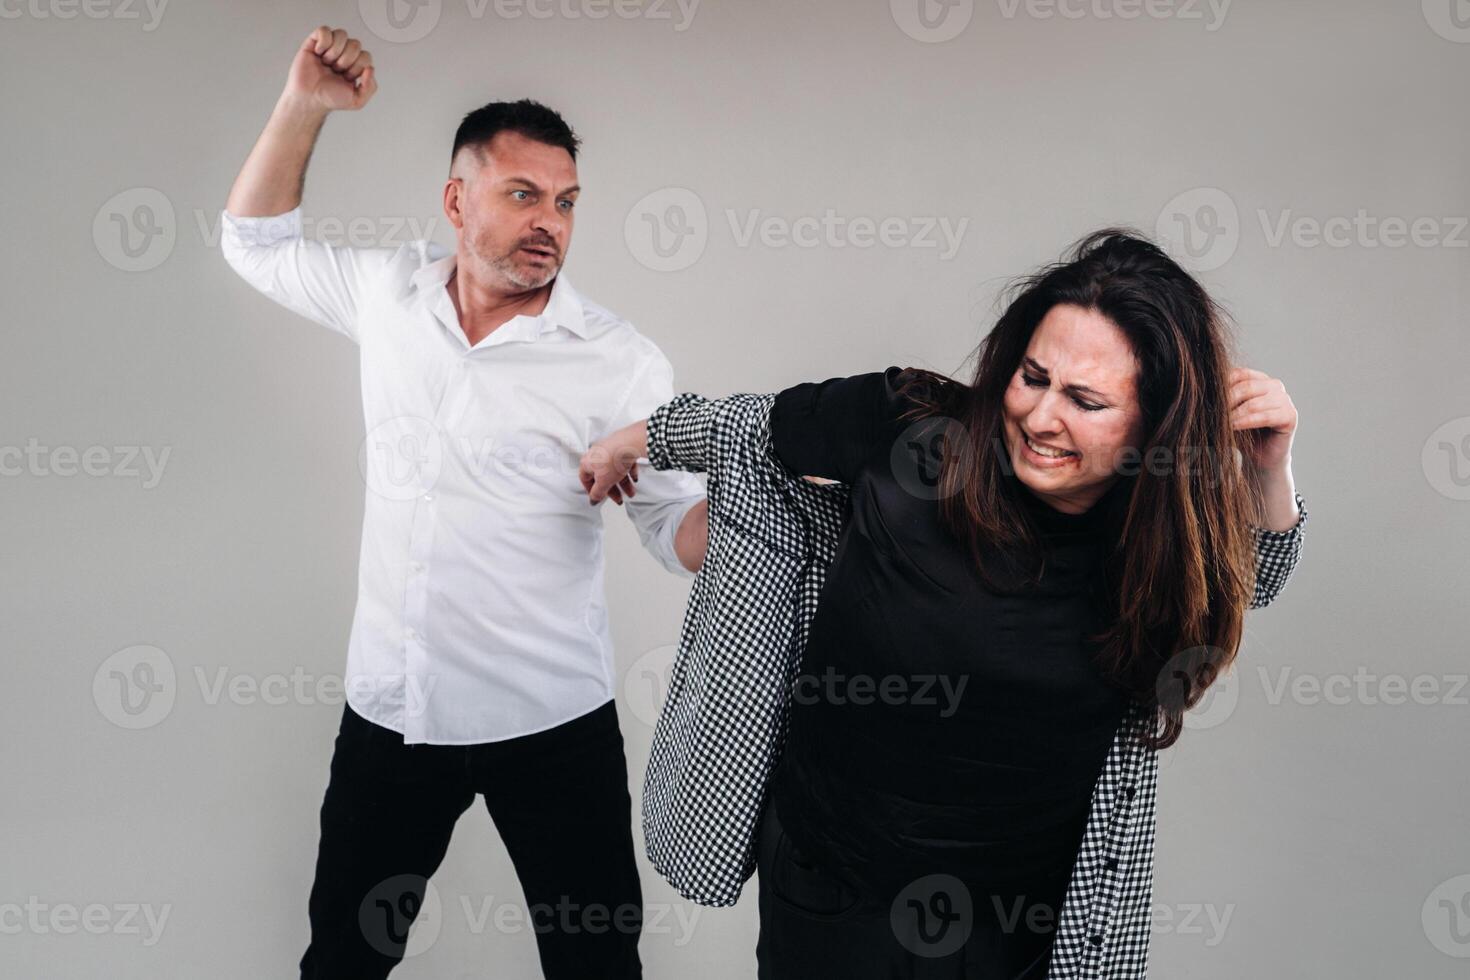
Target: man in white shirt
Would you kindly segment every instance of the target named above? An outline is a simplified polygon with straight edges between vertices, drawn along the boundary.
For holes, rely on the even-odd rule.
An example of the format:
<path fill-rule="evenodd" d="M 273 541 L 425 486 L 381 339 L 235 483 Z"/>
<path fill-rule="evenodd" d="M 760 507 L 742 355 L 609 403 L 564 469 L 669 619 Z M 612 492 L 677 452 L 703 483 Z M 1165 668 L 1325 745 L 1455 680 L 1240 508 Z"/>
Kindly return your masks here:
<path fill-rule="evenodd" d="M 309 908 L 312 940 L 300 964 L 303 978 L 385 977 L 406 952 L 409 931 L 459 816 L 481 792 L 526 892 L 544 974 L 549 980 L 638 977 L 642 898 L 634 858 L 626 768 L 615 710 L 612 652 L 604 600 L 601 514 L 579 483 L 578 460 L 599 437 L 643 417 L 673 396 L 671 365 L 657 347 L 626 322 L 578 295 L 560 270 L 570 242 L 577 192 L 576 137 L 558 114 L 534 102 L 492 103 L 467 115 L 456 134 L 443 208 L 458 234 L 454 253 L 428 240 L 396 248 L 341 248 L 302 237 L 300 203 L 306 163 L 328 112 L 362 108 L 377 89 L 371 55 L 343 31 L 320 27 L 297 50 L 285 90 L 232 189 L 221 221 L 224 258 L 248 283 L 277 302 L 359 344 L 366 438 L 361 460 L 367 486 L 357 600 L 344 679 L 348 693 L 321 815 L 321 838 Z M 665 568 L 689 578 L 703 561 L 708 517 L 702 486 L 689 474 L 647 470 L 614 488 L 646 547 Z"/>

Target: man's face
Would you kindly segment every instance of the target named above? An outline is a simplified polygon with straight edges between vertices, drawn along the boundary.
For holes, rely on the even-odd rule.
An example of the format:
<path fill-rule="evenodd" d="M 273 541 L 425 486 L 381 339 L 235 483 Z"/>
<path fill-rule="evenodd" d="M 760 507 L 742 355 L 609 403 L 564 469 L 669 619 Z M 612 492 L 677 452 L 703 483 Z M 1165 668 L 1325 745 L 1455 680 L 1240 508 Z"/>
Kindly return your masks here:
<path fill-rule="evenodd" d="M 458 231 L 460 263 L 470 263 L 476 280 L 506 291 L 539 289 L 552 281 L 565 261 L 573 226 L 573 209 L 579 191 L 575 162 L 567 151 L 512 132 L 499 132 L 477 157 L 471 147 L 462 148 L 451 171 L 451 186 L 446 197 L 446 212 Z"/>

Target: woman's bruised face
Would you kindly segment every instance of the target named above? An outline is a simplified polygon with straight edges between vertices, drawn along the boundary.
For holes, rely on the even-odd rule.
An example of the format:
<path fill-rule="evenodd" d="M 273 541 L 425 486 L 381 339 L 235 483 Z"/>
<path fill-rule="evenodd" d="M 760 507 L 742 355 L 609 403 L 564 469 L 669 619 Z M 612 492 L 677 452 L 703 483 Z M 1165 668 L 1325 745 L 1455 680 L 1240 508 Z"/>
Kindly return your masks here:
<path fill-rule="evenodd" d="M 1096 310 L 1061 303 L 1049 310 L 1037 327 L 1005 393 L 1003 411 L 1006 448 L 1015 476 L 1040 499 L 1063 513 L 1081 513 L 1089 509 L 1117 479 L 1127 459 L 1123 450 L 1138 449 L 1142 436 L 1142 417 L 1136 390 L 1138 366 L 1123 331 Z"/>

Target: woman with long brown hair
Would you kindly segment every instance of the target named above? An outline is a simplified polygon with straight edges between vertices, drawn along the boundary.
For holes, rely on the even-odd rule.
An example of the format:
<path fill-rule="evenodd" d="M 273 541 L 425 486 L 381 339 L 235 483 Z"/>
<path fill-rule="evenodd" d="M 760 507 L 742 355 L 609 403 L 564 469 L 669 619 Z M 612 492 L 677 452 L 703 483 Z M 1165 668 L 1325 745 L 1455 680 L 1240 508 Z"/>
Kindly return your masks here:
<path fill-rule="evenodd" d="M 794 493 L 761 459 L 793 478 L 820 478 L 847 488 L 841 529 L 805 637 L 772 740 L 776 747 L 749 787 L 765 795 L 755 850 L 761 877 L 759 975 L 763 978 L 934 976 L 1026 980 L 1048 976 L 1064 897 L 1148 891 L 1153 825 L 1122 886 L 1079 881 L 1079 847 L 1096 826 L 1102 775 L 1133 711 L 1153 720 L 1135 739 L 1151 754 L 1180 737 L 1184 715 L 1236 655 L 1246 609 L 1271 601 L 1296 564 L 1306 512 L 1290 472 L 1297 413 L 1280 381 L 1235 363 L 1223 315 L 1201 286 L 1157 247 L 1130 232 L 1108 229 L 1085 238 L 1061 261 L 1023 280 L 984 343 L 970 384 L 925 371 L 897 369 L 795 386 L 763 401 L 755 454 L 716 501 L 713 464 L 736 444 L 714 430 L 729 412 L 676 401 L 594 446 L 583 461 L 583 483 L 593 501 L 635 493 L 636 457 L 679 466 L 679 439 L 691 445 L 684 468 L 711 470 L 711 544 L 690 613 L 709 596 L 803 589 L 790 573 L 764 575 L 731 539 L 765 539 L 773 568 L 792 547 L 774 531 L 781 499 Z M 1049 975 L 1143 976 L 1148 941 L 1107 920 L 1106 910 L 1085 916 L 1088 941 L 1114 958 L 1084 951 Z M 709 700 L 748 701 L 716 676 L 696 686 L 679 677 L 655 738 L 655 762 L 689 740 L 689 718 Z M 731 658 L 746 667 L 751 637 L 723 636 Z M 662 849 L 654 862 L 674 882 L 678 875 Z M 645 789 L 645 831 L 660 823 Z M 1086 874 L 1119 873 L 1116 855 Z M 672 781 L 710 782 L 706 767 Z M 752 753 L 732 745 L 731 762 Z"/>

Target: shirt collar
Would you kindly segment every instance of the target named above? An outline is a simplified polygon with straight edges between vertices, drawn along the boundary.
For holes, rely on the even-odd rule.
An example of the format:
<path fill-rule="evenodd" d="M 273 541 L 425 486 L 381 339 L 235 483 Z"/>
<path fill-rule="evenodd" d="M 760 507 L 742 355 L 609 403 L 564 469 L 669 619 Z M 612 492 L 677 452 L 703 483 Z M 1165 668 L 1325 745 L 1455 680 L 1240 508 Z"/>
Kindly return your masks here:
<path fill-rule="evenodd" d="M 560 325 L 585 339 L 588 335 L 583 304 L 564 271 L 560 271 L 553 281 L 551 293 L 542 313 L 533 316 L 522 314 L 537 322 L 540 334 L 546 334 Z M 422 266 L 411 275 L 410 282 L 415 289 L 427 292 L 445 286 L 456 267 L 457 253 L 451 252 L 446 256 Z"/>

